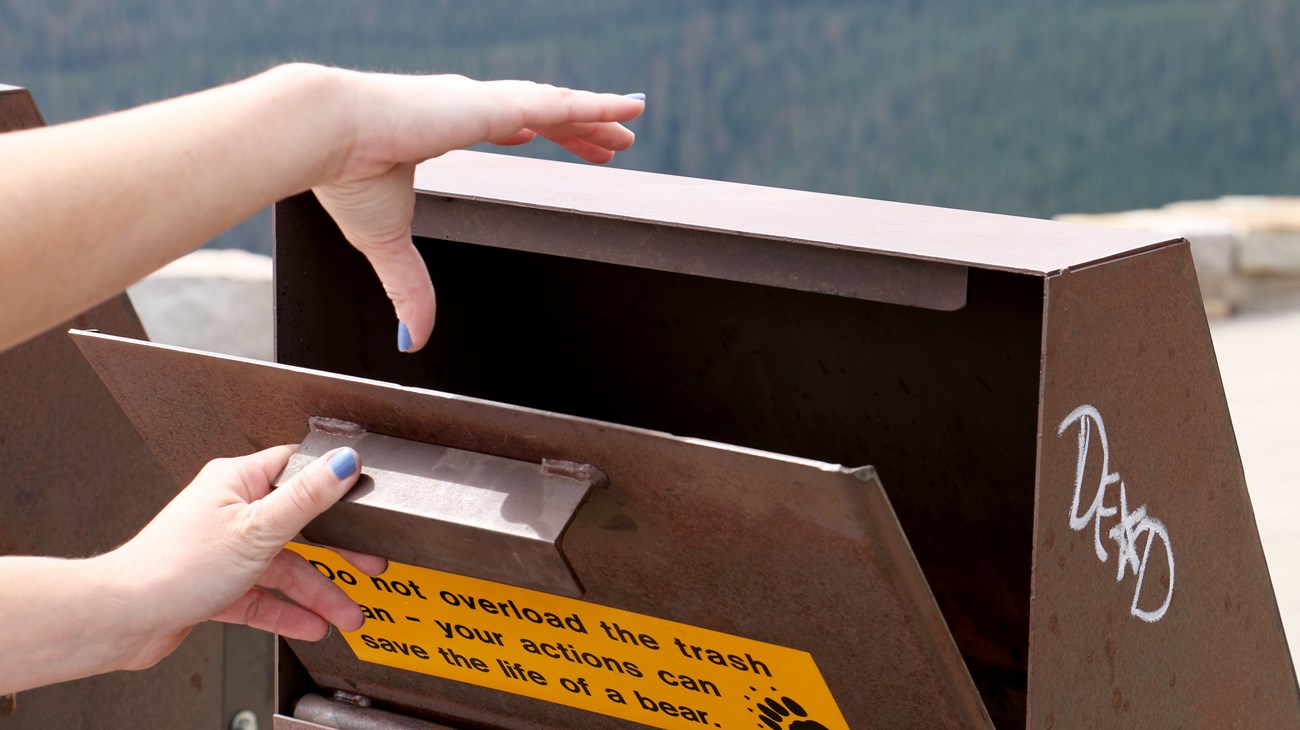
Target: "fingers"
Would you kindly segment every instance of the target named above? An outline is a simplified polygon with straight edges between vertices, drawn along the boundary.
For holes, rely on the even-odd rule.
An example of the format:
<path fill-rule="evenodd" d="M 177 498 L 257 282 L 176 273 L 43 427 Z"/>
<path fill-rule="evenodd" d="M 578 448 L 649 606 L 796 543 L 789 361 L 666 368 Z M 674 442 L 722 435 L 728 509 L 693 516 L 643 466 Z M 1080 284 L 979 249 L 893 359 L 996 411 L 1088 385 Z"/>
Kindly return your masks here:
<path fill-rule="evenodd" d="M 235 459 L 235 468 L 239 470 L 241 481 L 249 489 L 248 500 L 260 499 L 270 492 L 270 486 L 278 475 L 283 471 L 297 447 L 293 445 L 283 445 L 270 448 Z"/>
<path fill-rule="evenodd" d="M 408 233 L 403 242 L 390 246 L 361 249 L 382 282 L 385 292 L 393 305 L 398 322 L 396 345 L 401 352 L 417 352 L 426 345 L 431 335 L 436 316 L 436 297 L 426 265 Z"/>
<path fill-rule="evenodd" d="M 293 538 L 312 520 L 338 501 L 356 483 L 360 468 L 360 460 L 355 450 L 345 447 L 329 452 L 310 464 L 293 477 L 287 484 L 272 491 L 263 498 L 250 504 L 245 514 L 248 521 L 246 534 L 256 537 L 261 544 L 283 545 Z"/>
<path fill-rule="evenodd" d="M 379 576 L 387 570 L 388 560 L 382 557 L 329 546 L 329 549 L 335 552 L 368 576 Z"/>
<path fill-rule="evenodd" d="M 604 164 L 613 159 L 615 155 L 613 151 L 580 138 L 562 137 L 553 140 L 549 135 L 543 135 L 556 143 L 560 147 L 586 161 L 596 164 Z"/>
<path fill-rule="evenodd" d="M 537 129 L 577 123 L 603 123 L 628 121 L 640 115 L 645 110 L 645 100 L 609 93 L 597 93 L 519 81 L 495 81 L 486 83 L 494 90 L 519 100 L 524 128 Z"/>
<path fill-rule="evenodd" d="M 507 87 L 511 93 L 518 93 L 525 129 L 533 131 L 587 161 L 602 164 L 612 159 L 615 152 L 627 149 L 634 143 L 635 135 L 620 123 L 638 116 L 644 108 L 644 100 L 609 94 L 602 94 L 531 84 L 528 89 L 529 93 L 521 93 L 514 87 Z M 506 84 L 513 84 L 518 82 L 491 82 Z"/>
<path fill-rule="evenodd" d="M 244 594 L 225 610 L 213 616 L 211 620 L 227 623 L 241 624 L 294 639 L 317 641 L 323 639 L 328 632 L 329 623 L 315 613 L 287 602 L 260 588 L 252 588 Z"/>
<path fill-rule="evenodd" d="M 428 270 L 411 237 L 410 224 L 413 212 L 413 164 L 399 164 L 380 176 L 344 184 L 323 186 L 314 190 L 315 194 L 350 243 L 365 255 L 379 278 L 389 299 L 393 304 L 398 323 L 395 339 L 396 347 L 403 352 L 414 352 L 423 348 L 431 335 L 436 315 L 436 298 Z"/>
<path fill-rule="evenodd" d="M 491 143 L 500 146 L 515 146 L 525 144 L 536 138 L 537 133 L 531 130 L 524 129 L 512 135 L 503 138 L 491 140 Z"/>
<path fill-rule="evenodd" d="M 543 127 L 534 129 L 538 134 L 555 143 L 562 146 L 568 141 L 578 139 L 583 140 L 593 145 L 612 151 L 620 151 L 628 149 L 635 142 L 635 134 L 621 124 L 613 123 L 571 123 L 557 127 Z"/>
<path fill-rule="evenodd" d="M 360 607 L 337 586 L 297 553 L 281 549 L 254 587 L 213 618 L 225 622 L 242 624 L 296 638 L 318 641 L 324 634 L 329 623 L 347 631 L 355 630 L 365 622 Z M 290 600 L 290 604 L 264 589 L 274 590 Z"/>

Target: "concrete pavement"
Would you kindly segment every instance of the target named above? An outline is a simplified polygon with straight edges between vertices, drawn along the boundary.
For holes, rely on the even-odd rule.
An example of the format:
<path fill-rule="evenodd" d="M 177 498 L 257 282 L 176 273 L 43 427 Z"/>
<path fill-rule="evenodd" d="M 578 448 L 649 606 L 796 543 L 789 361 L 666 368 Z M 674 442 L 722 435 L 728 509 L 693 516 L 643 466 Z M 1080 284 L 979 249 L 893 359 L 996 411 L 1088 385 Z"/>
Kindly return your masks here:
<path fill-rule="evenodd" d="M 1300 310 L 1214 321 L 1211 329 L 1256 520 L 1295 665 L 1300 665 Z"/>

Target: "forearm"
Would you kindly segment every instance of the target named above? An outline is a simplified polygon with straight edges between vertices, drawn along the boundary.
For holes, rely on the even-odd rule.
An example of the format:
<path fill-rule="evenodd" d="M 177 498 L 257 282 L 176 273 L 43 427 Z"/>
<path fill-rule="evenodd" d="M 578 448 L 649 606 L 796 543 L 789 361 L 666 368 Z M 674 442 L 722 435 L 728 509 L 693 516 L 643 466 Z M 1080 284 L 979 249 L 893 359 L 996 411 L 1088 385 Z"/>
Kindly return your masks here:
<path fill-rule="evenodd" d="M 135 593 L 141 589 L 119 575 L 111 555 L 81 560 L 29 557 L 0 556 L 0 654 L 0 695 L 59 681 L 73 679 L 116 669 L 129 668 L 142 640 L 141 622 L 147 619 Z"/>
<path fill-rule="evenodd" d="M 306 189 L 338 173 L 351 138 L 348 72 L 294 65 L 216 89 L 120 113 L 66 125 L 0 135 L 0 252 L 0 350 L 7 348 L 103 300 L 274 201 Z"/>

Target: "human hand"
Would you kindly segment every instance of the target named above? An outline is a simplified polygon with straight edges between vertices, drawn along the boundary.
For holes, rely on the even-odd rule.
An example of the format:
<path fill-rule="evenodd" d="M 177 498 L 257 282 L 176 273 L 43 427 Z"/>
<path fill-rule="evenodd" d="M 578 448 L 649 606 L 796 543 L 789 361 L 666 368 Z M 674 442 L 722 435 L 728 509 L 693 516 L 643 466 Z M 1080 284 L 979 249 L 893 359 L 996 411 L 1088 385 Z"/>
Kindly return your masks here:
<path fill-rule="evenodd" d="M 413 176 L 416 163 L 476 143 L 523 144 L 541 135 L 589 162 L 604 163 L 633 143 L 635 134 L 618 123 L 638 116 L 645 107 L 642 99 L 566 89 L 523 81 L 479 82 L 459 76 L 400 76 L 346 72 L 355 116 L 347 152 L 333 177 L 312 189 L 347 239 L 370 260 L 395 308 L 398 320 L 398 348 L 411 353 L 424 347 L 433 329 L 436 308 L 434 291 L 424 261 L 413 245 L 410 229 L 413 212 Z"/>
<path fill-rule="evenodd" d="M 316 460 L 284 486 L 273 491 L 270 486 L 294 452 L 295 446 L 281 446 L 238 458 L 214 460 L 130 542 L 98 559 L 135 588 L 132 610 L 141 619 L 129 634 L 124 668 L 148 668 L 174 650 L 195 625 L 208 619 L 242 624 L 304 640 L 321 640 L 331 624 L 353 631 L 364 622 L 359 606 L 299 555 L 283 548 L 309 521 L 330 507 L 355 484 L 361 466 L 354 449 L 336 449 Z M 387 564 L 383 558 L 338 551 L 368 576 L 383 573 Z"/>

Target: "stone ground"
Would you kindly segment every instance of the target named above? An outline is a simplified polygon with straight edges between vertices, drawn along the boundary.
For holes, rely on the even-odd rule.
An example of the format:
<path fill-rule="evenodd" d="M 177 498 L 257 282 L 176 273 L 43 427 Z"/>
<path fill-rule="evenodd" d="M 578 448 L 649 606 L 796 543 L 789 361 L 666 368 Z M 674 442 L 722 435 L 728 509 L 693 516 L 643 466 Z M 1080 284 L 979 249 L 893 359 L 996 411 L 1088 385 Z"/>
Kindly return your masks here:
<path fill-rule="evenodd" d="M 1300 308 L 1278 313 L 1251 315 L 1213 321 L 1212 332 L 1259 530 L 1295 663 L 1300 666 L 1300 418 Z M 148 333 L 154 341 L 268 360 L 272 358 L 271 259 L 239 251 L 203 250 L 186 257 L 131 288 L 130 293 Z"/>
<path fill-rule="evenodd" d="M 1295 664 L 1300 665 L 1300 421 L 1296 420 L 1300 411 L 1300 310 L 1279 313 L 1254 315 L 1213 322 L 1212 334 L 1260 536 Z"/>

